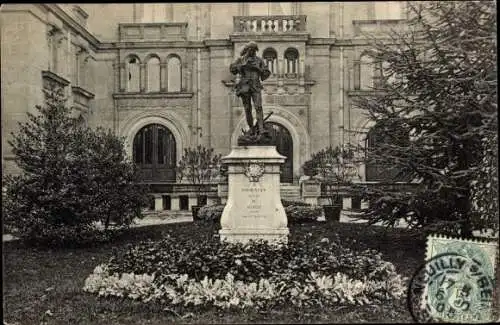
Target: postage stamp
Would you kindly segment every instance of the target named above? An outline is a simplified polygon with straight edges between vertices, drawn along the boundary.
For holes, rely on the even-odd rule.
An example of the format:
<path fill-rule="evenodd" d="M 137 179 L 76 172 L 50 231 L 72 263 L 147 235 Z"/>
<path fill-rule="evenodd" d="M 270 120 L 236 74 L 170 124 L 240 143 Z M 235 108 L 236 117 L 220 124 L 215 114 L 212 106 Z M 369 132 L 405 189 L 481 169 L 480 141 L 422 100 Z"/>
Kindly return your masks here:
<path fill-rule="evenodd" d="M 498 243 L 469 240 L 432 235 L 427 238 L 427 249 L 426 262 L 416 273 L 412 279 L 408 294 L 408 303 L 410 311 L 415 321 L 420 322 L 434 322 L 473 323 L 491 322 L 493 318 L 493 308 L 495 289 L 495 268 L 497 259 Z"/>

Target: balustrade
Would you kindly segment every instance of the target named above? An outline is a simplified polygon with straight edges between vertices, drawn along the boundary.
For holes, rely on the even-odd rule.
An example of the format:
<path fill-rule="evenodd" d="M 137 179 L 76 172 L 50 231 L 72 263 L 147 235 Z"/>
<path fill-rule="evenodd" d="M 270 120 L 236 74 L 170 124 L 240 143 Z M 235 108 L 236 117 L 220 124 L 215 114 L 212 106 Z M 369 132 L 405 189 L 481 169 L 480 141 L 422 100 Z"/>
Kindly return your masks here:
<path fill-rule="evenodd" d="M 235 16 L 233 21 L 234 23 L 234 31 L 244 33 L 285 33 L 302 32 L 306 31 L 306 15 L 279 15 L 277 16 Z"/>

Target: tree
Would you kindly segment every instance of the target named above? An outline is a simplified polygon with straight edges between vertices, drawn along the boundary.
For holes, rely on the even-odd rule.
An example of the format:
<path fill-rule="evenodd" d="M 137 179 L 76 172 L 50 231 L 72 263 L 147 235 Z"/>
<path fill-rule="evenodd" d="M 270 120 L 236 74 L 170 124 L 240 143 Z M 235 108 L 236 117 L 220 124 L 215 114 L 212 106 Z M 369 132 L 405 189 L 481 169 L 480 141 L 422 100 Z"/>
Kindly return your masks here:
<path fill-rule="evenodd" d="M 221 154 L 215 154 L 213 148 L 207 148 L 199 145 L 194 148 L 185 148 L 183 155 L 177 166 L 177 176 L 180 181 L 186 180 L 188 183 L 196 185 L 198 200 L 200 203 L 201 192 L 204 185 L 209 184 L 215 180 L 219 173 L 221 162 Z"/>
<path fill-rule="evenodd" d="M 95 223 L 101 221 L 106 229 L 113 223 L 119 225 L 129 225 L 135 217 L 141 217 L 141 208 L 147 204 L 147 188 L 139 184 L 135 167 L 126 157 L 122 139 L 99 127 L 96 131 L 81 125 L 79 120 L 71 117 L 71 108 L 66 107 L 62 90 L 46 91 L 46 105 L 36 107 L 38 114 L 27 113 L 27 122 L 19 123 L 19 133 L 12 133 L 12 138 L 9 142 L 13 149 L 15 160 L 21 171 L 20 175 L 7 175 L 4 179 L 4 200 L 3 211 L 5 227 L 14 234 L 24 239 L 40 242 L 69 242 L 85 236 L 92 236 L 92 232 L 96 232 Z"/>
<path fill-rule="evenodd" d="M 321 192 L 325 193 L 329 200 L 330 205 L 341 204 L 342 197 L 340 192 L 342 187 L 351 184 L 352 180 L 358 177 L 356 166 L 356 159 L 354 150 L 350 148 L 343 148 L 330 146 L 313 154 L 310 159 L 303 164 L 303 168 L 305 175 L 314 177 L 320 180 L 324 190 Z"/>
<path fill-rule="evenodd" d="M 370 54 L 379 70 L 379 80 L 370 95 L 357 97 L 354 104 L 366 113 L 384 133 L 387 141 L 367 150 L 367 161 L 394 165 L 414 181 L 421 184 L 422 188 L 411 193 L 385 193 L 381 191 L 364 189 L 364 195 L 371 203 L 364 216 L 372 223 L 381 221 L 390 226 L 401 218 L 405 218 L 411 226 L 470 236 L 473 230 L 491 228 L 498 230 L 497 121 L 496 17 L 495 2 L 485 1 L 438 1 L 409 3 L 409 15 L 408 28 L 403 31 L 392 32 L 390 41 L 374 41 Z M 408 141 L 402 142 L 398 139 L 401 134 L 408 134 Z"/>

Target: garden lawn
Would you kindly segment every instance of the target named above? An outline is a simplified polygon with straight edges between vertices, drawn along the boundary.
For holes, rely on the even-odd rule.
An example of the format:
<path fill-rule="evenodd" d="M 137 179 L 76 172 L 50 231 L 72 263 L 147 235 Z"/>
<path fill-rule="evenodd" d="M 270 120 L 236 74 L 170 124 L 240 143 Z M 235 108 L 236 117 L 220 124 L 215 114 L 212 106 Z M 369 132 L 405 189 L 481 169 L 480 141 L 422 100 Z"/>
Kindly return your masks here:
<path fill-rule="evenodd" d="M 8 324 L 81 324 L 121 324 L 214 323 L 341 323 L 364 322 L 412 322 L 404 300 L 383 305 L 341 306 L 328 311 L 322 308 L 297 310 L 296 308 L 269 310 L 261 313 L 251 310 L 220 311 L 214 308 L 205 308 L 193 313 L 188 312 L 163 310 L 159 304 L 153 303 L 145 304 L 141 302 L 110 297 L 100 298 L 82 290 L 85 280 L 98 264 L 107 262 L 113 250 L 125 250 L 128 244 L 134 244 L 146 239 L 162 239 L 167 232 L 174 236 L 203 237 L 210 233 L 216 233 L 215 228 L 189 223 L 180 223 L 130 229 L 119 238 L 112 243 L 89 248 L 51 250 L 28 248 L 18 241 L 3 243 L 4 287 L 4 321 Z M 325 237 L 333 239 L 338 236 L 345 246 L 358 250 L 369 248 L 376 249 L 383 254 L 383 259 L 393 263 L 398 273 L 410 278 L 424 260 L 425 248 L 425 238 L 402 229 L 387 230 L 382 227 L 340 223 L 333 224 L 315 223 L 304 225 L 294 225 L 290 227 L 291 236 L 302 236 L 308 233 L 312 234 L 311 240 L 319 240 Z"/>

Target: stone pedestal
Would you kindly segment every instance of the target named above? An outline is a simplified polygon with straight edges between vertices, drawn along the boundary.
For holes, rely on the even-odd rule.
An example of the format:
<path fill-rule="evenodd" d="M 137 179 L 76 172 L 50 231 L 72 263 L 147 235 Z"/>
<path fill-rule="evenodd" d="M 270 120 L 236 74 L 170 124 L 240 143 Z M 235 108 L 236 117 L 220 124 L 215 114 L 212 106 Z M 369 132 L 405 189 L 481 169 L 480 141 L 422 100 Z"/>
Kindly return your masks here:
<path fill-rule="evenodd" d="M 222 158 L 223 163 L 228 165 L 228 198 L 221 219 L 221 230 L 219 231 L 221 240 L 226 240 L 230 242 L 247 242 L 251 239 L 263 239 L 273 243 L 287 243 L 289 231 L 287 225 L 287 218 L 280 197 L 280 165 L 284 162 L 286 157 L 279 154 L 274 146 L 235 146 L 229 155 Z"/>
<path fill-rule="evenodd" d="M 162 196 L 157 194 L 158 195 L 154 195 L 154 210 L 157 211 L 162 211 L 163 209 L 163 200 Z"/>

